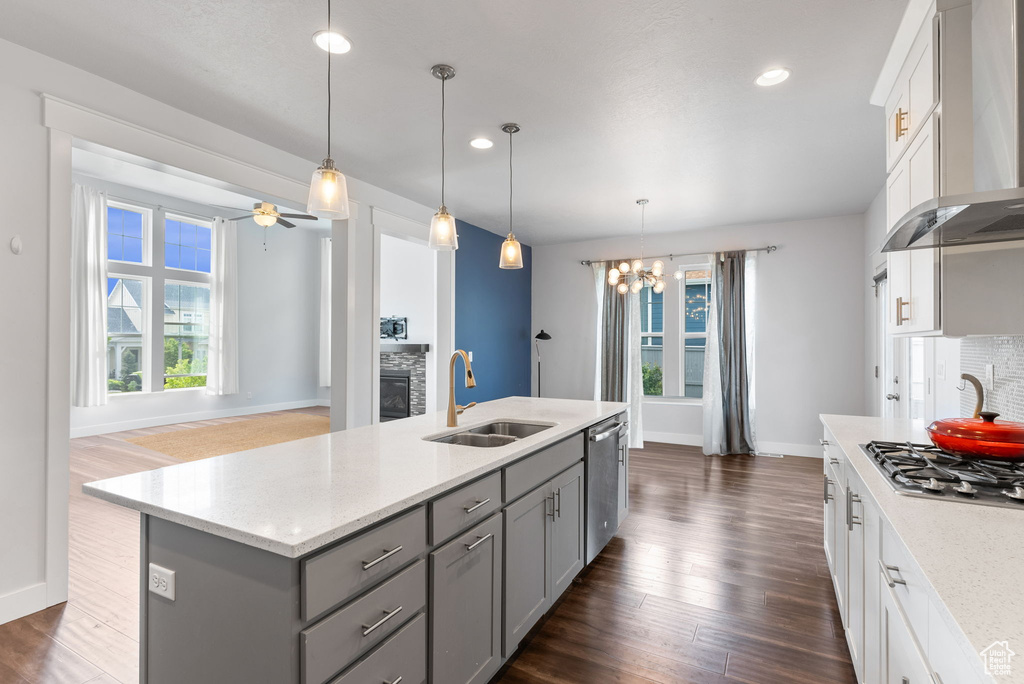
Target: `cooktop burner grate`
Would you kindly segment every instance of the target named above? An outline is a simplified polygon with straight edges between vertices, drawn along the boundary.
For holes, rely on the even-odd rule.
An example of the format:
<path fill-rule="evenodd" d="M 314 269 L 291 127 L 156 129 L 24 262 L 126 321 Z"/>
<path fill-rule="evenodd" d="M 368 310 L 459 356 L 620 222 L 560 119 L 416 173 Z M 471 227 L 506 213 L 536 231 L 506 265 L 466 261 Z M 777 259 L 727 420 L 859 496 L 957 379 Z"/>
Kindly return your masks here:
<path fill-rule="evenodd" d="M 945 452 L 932 445 L 877 441 L 873 441 L 860 447 L 887 477 L 886 479 L 897 493 L 946 500 L 1006 507 L 1024 507 L 1024 464 L 1011 462 L 962 458 Z"/>

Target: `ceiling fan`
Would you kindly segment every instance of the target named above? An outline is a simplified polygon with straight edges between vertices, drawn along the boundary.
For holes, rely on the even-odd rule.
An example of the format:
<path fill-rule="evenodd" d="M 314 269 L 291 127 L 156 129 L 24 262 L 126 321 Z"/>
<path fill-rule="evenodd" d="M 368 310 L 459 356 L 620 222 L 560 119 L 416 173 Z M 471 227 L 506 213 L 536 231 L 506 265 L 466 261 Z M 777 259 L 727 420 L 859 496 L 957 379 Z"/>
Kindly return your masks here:
<path fill-rule="evenodd" d="M 284 219 L 288 218 L 312 220 L 317 220 L 317 217 L 306 214 L 282 213 L 278 212 L 274 204 L 267 202 L 258 202 L 253 205 L 253 209 L 250 213 L 236 218 L 228 219 L 233 221 L 245 219 L 251 217 L 257 224 L 266 228 L 275 224 L 279 224 L 287 228 L 294 228 L 296 224 Z"/>

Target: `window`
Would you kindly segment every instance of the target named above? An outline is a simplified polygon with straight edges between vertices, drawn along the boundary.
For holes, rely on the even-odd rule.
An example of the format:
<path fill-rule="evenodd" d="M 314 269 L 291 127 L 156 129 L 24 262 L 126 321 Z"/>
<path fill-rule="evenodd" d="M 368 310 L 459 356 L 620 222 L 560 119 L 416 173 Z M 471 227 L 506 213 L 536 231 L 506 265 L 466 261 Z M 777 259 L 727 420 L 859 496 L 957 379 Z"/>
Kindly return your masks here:
<path fill-rule="evenodd" d="M 707 331 L 707 308 L 710 297 L 710 289 L 711 275 L 710 270 L 687 270 L 680 284 L 683 289 L 682 310 L 683 324 L 682 328 L 683 340 L 683 397 L 701 398 L 703 394 L 703 376 Z"/>
<path fill-rule="evenodd" d="M 108 262 L 107 305 L 107 346 L 108 394 L 124 394 L 206 386 L 210 317 L 210 278 L 212 259 L 212 221 L 167 213 L 160 207 L 145 206 L 118 200 L 109 200 L 107 210 Z"/>
<path fill-rule="evenodd" d="M 145 283 L 142 279 L 119 277 L 109 277 L 107 283 L 107 349 L 108 393 L 138 392 L 142 390 L 142 367 L 145 323 L 144 319 Z"/>
<path fill-rule="evenodd" d="M 121 204 L 109 203 L 107 209 L 107 216 L 108 260 L 132 263 L 143 264 L 145 212 Z"/>
<path fill-rule="evenodd" d="M 165 251 L 165 267 L 207 273 L 211 272 L 211 246 L 212 226 L 208 224 L 198 224 L 174 217 L 168 216 L 165 225 L 164 247 Z"/>
<path fill-rule="evenodd" d="M 644 396 L 662 396 L 664 392 L 663 380 L 664 370 L 664 293 L 654 293 L 652 287 L 644 287 L 639 293 L 641 312 L 641 357 Z"/>
<path fill-rule="evenodd" d="M 172 282 L 167 282 L 165 286 L 164 307 L 164 388 L 168 389 L 205 386 L 208 354 L 210 307 L 210 287 L 206 285 Z"/>

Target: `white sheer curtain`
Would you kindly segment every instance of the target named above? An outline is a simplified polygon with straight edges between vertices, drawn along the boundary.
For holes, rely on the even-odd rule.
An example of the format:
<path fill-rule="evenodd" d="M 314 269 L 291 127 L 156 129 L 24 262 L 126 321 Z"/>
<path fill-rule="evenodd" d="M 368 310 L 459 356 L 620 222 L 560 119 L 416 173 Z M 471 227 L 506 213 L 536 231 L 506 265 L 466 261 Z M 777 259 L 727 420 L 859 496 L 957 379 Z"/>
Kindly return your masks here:
<path fill-rule="evenodd" d="M 331 238 L 320 238 L 320 298 L 319 321 L 319 387 L 331 387 L 331 331 L 332 243 Z"/>
<path fill-rule="evenodd" d="M 641 326 L 640 295 L 631 291 L 627 296 L 627 313 L 629 321 L 629 336 L 627 352 L 627 400 L 629 404 L 629 415 L 630 419 L 629 434 L 629 448 L 642 449 L 644 445 L 643 434 L 643 417 L 642 413 L 644 393 L 643 384 L 641 349 Z M 622 296 L 617 293 L 608 285 L 609 296 Z"/>
<path fill-rule="evenodd" d="M 71 214 L 72 223 L 71 272 L 72 297 L 71 301 L 72 385 L 72 404 L 78 407 L 99 406 L 107 403 L 107 226 L 105 194 L 93 188 L 75 184 L 73 188 Z"/>
<path fill-rule="evenodd" d="M 238 337 L 237 230 L 235 222 L 218 217 L 214 220 L 210 302 L 211 319 L 209 342 L 209 356 L 207 374 L 207 395 L 227 395 L 239 393 L 238 354 Z"/>

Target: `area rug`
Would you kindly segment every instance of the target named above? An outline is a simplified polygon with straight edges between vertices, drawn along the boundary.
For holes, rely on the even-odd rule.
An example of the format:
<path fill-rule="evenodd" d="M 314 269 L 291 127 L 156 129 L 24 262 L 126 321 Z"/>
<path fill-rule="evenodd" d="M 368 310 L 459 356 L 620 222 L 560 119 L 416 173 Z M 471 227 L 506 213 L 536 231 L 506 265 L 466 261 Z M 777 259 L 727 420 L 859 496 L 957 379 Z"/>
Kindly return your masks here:
<path fill-rule="evenodd" d="M 284 414 L 236 421 L 218 425 L 179 430 L 127 439 L 131 443 L 186 461 L 192 461 L 329 433 L 329 417 L 300 413 Z"/>

